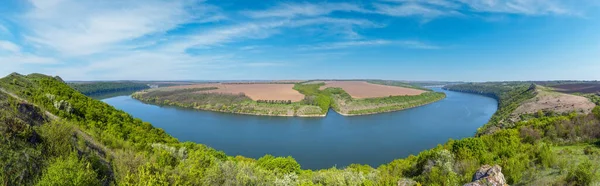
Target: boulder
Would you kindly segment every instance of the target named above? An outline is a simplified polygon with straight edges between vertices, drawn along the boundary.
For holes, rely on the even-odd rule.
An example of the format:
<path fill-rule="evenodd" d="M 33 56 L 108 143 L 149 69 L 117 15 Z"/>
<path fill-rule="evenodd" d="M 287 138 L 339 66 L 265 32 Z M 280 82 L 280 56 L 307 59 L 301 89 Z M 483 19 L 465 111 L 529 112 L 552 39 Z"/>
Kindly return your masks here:
<path fill-rule="evenodd" d="M 507 186 L 504 176 L 501 171 L 502 169 L 500 166 L 496 165 L 492 166 L 488 165 L 483 166 L 477 170 L 473 176 L 472 182 L 470 183 L 465 184 L 464 186 Z"/>
<path fill-rule="evenodd" d="M 417 185 L 417 182 L 413 180 L 407 178 L 403 178 L 398 181 L 398 186 L 413 186 Z"/>

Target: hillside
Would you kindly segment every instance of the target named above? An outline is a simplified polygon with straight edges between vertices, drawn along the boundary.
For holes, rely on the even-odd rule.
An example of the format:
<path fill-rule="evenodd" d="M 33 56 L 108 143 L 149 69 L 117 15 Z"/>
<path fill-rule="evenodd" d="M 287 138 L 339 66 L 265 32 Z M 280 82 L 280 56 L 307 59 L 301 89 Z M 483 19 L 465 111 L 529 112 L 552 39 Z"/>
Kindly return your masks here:
<path fill-rule="evenodd" d="M 275 157 L 267 155 L 256 160 L 239 156 L 233 157 L 200 144 L 180 142 L 163 131 L 97 100 L 87 97 L 55 78 L 38 74 L 24 75 L 12 74 L 0 80 L 0 117 L 0 140 L 4 145 L 0 146 L 0 183 L 7 185 L 62 185 L 70 183 L 77 185 L 397 185 L 401 183 L 411 185 L 459 185 L 479 180 L 472 179 L 480 167 L 482 171 L 493 170 L 494 175 L 502 174 L 508 184 L 527 185 L 545 185 L 558 184 L 585 185 L 598 184 L 600 162 L 596 161 L 600 156 L 600 151 L 594 143 L 600 139 L 600 107 L 596 107 L 591 114 L 579 114 L 539 116 L 497 129 L 494 133 L 458 140 L 451 140 L 430 150 L 374 168 L 364 165 L 351 165 L 347 167 L 321 170 L 305 170 L 291 157 Z M 504 100 L 520 100 L 507 95 L 500 91 L 493 91 Z M 488 89 L 499 90 L 495 85 L 487 85 Z M 499 165 L 492 168 L 483 165 Z"/>

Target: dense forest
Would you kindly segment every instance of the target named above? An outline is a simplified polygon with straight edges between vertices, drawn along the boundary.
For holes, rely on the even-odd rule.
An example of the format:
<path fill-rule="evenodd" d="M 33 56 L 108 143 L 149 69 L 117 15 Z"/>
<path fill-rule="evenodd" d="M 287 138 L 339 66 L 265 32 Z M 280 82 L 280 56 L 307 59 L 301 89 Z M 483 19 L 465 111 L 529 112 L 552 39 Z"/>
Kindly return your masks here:
<path fill-rule="evenodd" d="M 151 88 L 146 84 L 142 83 L 128 82 L 90 82 L 88 83 L 69 83 L 68 85 L 77 90 L 85 95 L 89 96 L 103 94 L 118 92 L 127 91 L 134 91 L 146 89 Z"/>
<path fill-rule="evenodd" d="M 147 123 L 135 118 L 100 101 L 89 98 L 53 77 L 37 74 L 26 75 L 12 74 L 0 80 L 0 143 L 0 182 L 4 185 L 231 185 L 397 185 L 401 183 L 408 185 L 459 185 L 473 181 L 474 173 L 483 165 L 499 165 L 508 184 L 525 185 L 589 185 L 598 184 L 600 151 L 597 142 L 600 137 L 600 107 L 595 108 L 591 115 L 537 115 L 526 121 L 521 121 L 478 136 L 459 140 L 451 140 L 434 148 L 403 159 L 398 159 L 375 168 L 365 165 L 354 164 L 347 167 L 334 167 L 322 170 L 305 170 L 291 157 L 276 157 L 267 155 L 257 160 L 240 156 L 232 157 L 204 145 L 187 142 L 183 143 Z M 522 94 L 505 94 L 497 90 L 499 100 L 506 99 L 517 105 L 519 99 L 510 97 Z M 524 93 L 520 85 L 505 91 Z M 493 85 L 485 85 L 490 89 L 495 89 Z M 464 88 L 463 91 L 476 91 Z"/>

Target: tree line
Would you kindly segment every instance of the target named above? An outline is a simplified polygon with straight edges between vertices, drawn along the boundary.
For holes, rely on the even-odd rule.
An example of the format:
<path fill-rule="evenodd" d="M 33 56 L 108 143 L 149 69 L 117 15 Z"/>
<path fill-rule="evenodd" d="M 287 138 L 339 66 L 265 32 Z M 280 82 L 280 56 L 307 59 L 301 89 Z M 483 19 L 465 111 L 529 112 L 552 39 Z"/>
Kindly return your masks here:
<path fill-rule="evenodd" d="M 256 102 L 261 103 L 276 104 L 292 104 L 292 101 L 290 100 L 256 100 Z"/>

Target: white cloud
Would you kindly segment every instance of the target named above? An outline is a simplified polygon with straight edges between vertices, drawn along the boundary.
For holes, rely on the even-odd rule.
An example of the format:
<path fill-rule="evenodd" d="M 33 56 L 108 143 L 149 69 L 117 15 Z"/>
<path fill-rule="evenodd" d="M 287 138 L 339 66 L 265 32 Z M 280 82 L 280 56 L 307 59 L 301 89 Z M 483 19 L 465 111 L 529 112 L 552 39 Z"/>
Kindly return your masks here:
<path fill-rule="evenodd" d="M 301 46 L 299 50 L 328 50 L 341 49 L 353 47 L 366 47 L 371 46 L 392 45 L 399 46 L 404 48 L 421 49 L 440 49 L 441 47 L 434 45 L 429 44 L 418 41 L 412 41 L 408 40 L 404 41 L 377 40 L 376 40 L 363 40 L 359 41 L 347 41 L 341 42 L 325 43 L 317 45 L 305 46 Z"/>
<path fill-rule="evenodd" d="M 380 3 L 375 3 L 374 6 L 377 13 L 392 16 L 421 16 L 427 18 L 432 18 L 451 15 L 467 15 L 480 12 L 502 14 L 538 15 L 565 15 L 578 14 L 567 8 L 567 1 L 553 0 L 382 0 L 386 4 Z"/>
<path fill-rule="evenodd" d="M 3 51 L 7 51 L 13 53 L 17 53 L 21 50 L 19 46 L 13 43 L 8 41 L 4 41 L 0 40 L 0 52 Z"/>
<path fill-rule="evenodd" d="M 45 0 L 31 0 L 33 6 L 22 18 L 24 23 L 31 32 L 26 37 L 29 41 L 46 46 L 67 55 L 84 55 L 97 53 L 108 50 L 118 44 L 151 34 L 159 34 L 174 28 L 179 25 L 190 21 L 196 18 L 192 13 L 186 11 L 188 7 L 198 6 L 195 1 L 171 1 L 149 0 L 142 3 L 138 1 L 122 1 L 62 0 L 49 1 Z"/>
<path fill-rule="evenodd" d="M 392 43 L 391 41 L 383 40 L 367 40 L 365 41 L 350 41 L 340 42 L 328 43 L 311 46 L 304 46 L 300 47 L 300 50 L 326 50 L 339 49 L 351 47 L 366 46 L 371 46 L 384 45 Z"/>
<path fill-rule="evenodd" d="M 402 46 L 407 48 L 420 49 L 441 49 L 441 47 L 434 45 L 429 44 L 418 41 L 401 41 L 397 43 Z"/>
<path fill-rule="evenodd" d="M 445 0 L 381 0 L 384 2 L 404 3 L 420 3 L 428 5 L 443 7 L 448 8 L 459 8 L 461 5 L 453 1 Z"/>
<path fill-rule="evenodd" d="M 373 4 L 377 12 L 378 13 L 391 16 L 407 17 L 408 16 L 419 16 L 428 19 L 434 18 L 442 16 L 450 16 L 463 15 L 459 12 L 454 10 L 449 10 L 439 9 L 427 6 L 422 4 L 416 3 L 404 3 L 399 5 L 379 4 Z"/>
<path fill-rule="evenodd" d="M 268 10 L 256 11 L 251 11 L 243 12 L 247 15 L 254 18 L 281 17 L 288 18 L 292 18 L 302 16 L 318 16 L 330 14 L 330 13 L 339 11 L 340 12 L 366 12 L 368 11 L 359 6 L 355 4 L 343 3 L 297 3 L 283 3 Z"/>
<path fill-rule="evenodd" d="M 471 8 L 476 11 L 483 12 L 502 13 L 517 14 L 536 15 L 553 14 L 570 14 L 571 11 L 565 8 L 565 5 L 560 3 L 560 1 L 552 0 L 484 0 L 486 1 L 478 0 L 458 0 L 458 1 L 467 5 Z"/>

